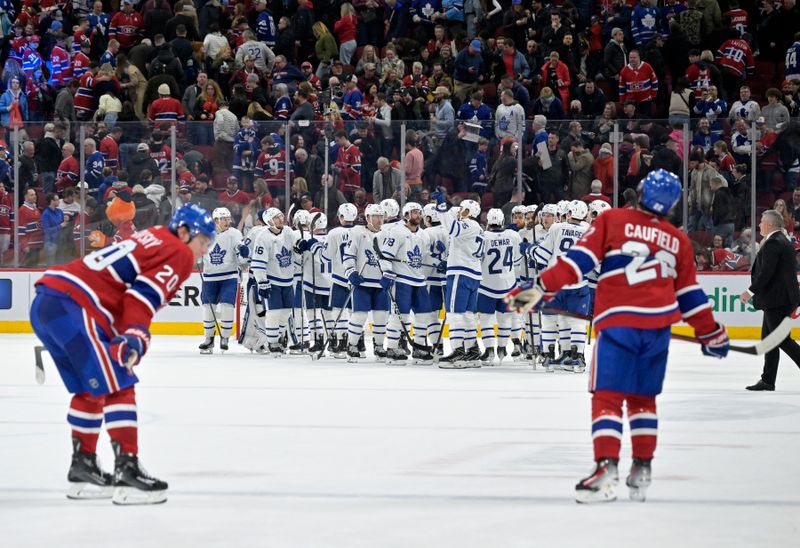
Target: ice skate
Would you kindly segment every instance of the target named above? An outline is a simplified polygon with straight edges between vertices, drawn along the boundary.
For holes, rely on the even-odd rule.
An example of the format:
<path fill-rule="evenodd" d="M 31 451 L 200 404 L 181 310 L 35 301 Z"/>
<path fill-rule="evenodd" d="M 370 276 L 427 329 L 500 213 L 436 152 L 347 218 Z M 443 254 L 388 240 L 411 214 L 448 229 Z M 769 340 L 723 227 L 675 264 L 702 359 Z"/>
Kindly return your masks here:
<path fill-rule="evenodd" d="M 480 357 L 480 361 L 481 365 L 486 366 L 493 366 L 495 357 L 495 349 L 488 346 Z"/>
<path fill-rule="evenodd" d="M 358 345 L 348 345 L 347 354 L 347 363 L 357 363 L 362 358 L 358 349 Z"/>
<path fill-rule="evenodd" d="M 229 350 L 229 337 L 221 337 L 220 340 L 220 349 L 221 353 L 223 353 Z"/>
<path fill-rule="evenodd" d="M 401 336 L 400 338 L 399 345 L 399 349 L 405 353 L 407 356 L 410 352 L 407 340 L 406 340 L 405 336 Z"/>
<path fill-rule="evenodd" d="M 522 349 L 522 343 L 519 338 L 515 338 L 511 340 L 513 344 L 513 349 L 511 355 L 512 358 L 517 358 L 521 356 L 523 352 Z"/>
<path fill-rule="evenodd" d="M 363 333 L 359 339 L 357 346 L 361 358 L 366 358 L 366 350 L 365 341 Z"/>
<path fill-rule="evenodd" d="M 646 492 L 651 482 L 651 459 L 640 459 L 634 458 L 629 474 L 626 480 L 626 484 L 629 488 L 629 497 L 632 501 L 645 502 L 646 498 Z"/>
<path fill-rule="evenodd" d="M 553 373 L 556 367 L 555 352 L 555 345 L 549 345 L 547 353 L 543 353 L 544 358 L 542 364 L 545 368 L 548 373 Z"/>
<path fill-rule="evenodd" d="M 337 359 L 343 359 L 347 358 L 347 341 L 344 337 L 338 341 L 335 348 L 332 352 L 333 357 Z"/>
<path fill-rule="evenodd" d="M 573 358 L 573 372 L 578 373 L 582 373 L 586 370 L 586 365 L 584 355 L 581 353 L 577 353 Z"/>
<path fill-rule="evenodd" d="M 502 347 L 496 349 L 497 356 L 499 364 L 502 365 L 505 361 L 509 361 L 509 358 L 506 347 Z"/>
<path fill-rule="evenodd" d="M 84 453 L 80 452 L 80 440 L 73 437 L 73 452 L 71 465 L 68 474 L 68 483 L 67 499 L 104 499 L 111 498 L 113 493 L 113 476 L 100 468 L 95 454 Z"/>
<path fill-rule="evenodd" d="M 423 349 L 419 348 L 415 348 L 412 353 L 413 365 L 432 365 L 434 357 L 428 348 Z"/>
<path fill-rule="evenodd" d="M 284 347 L 279 343 L 271 343 L 268 347 L 268 352 L 270 357 L 281 357 L 284 353 Z"/>
<path fill-rule="evenodd" d="M 200 350 L 200 354 L 212 354 L 215 340 L 214 337 L 207 337 L 202 344 L 198 347 Z"/>
<path fill-rule="evenodd" d="M 386 365 L 406 365 L 407 361 L 407 355 L 399 349 L 395 349 L 389 348 L 386 353 Z"/>
<path fill-rule="evenodd" d="M 439 368 L 446 369 L 462 369 L 466 367 L 464 361 L 465 353 L 463 348 L 459 347 L 454 349 L 451 354 L 440 359 L 439 364 Z"/>
<path fill-rule="evenodd" d="M 477 344 L 476 344 L 467 350 L 463 358 L 465 367 L 470 368 L 481 368 L 481 353 L 479 348 Z"/>
<path fill-rule="evenodd" d="M 616 486 L 618 482 L 618 460 L 606 458 L 597 462 L 594 472 L 589 476 L 579 481 L 575 488 L 576 492 L 576 502 L 581 503 L 610 502 L 616 500 Z"/>
<path fill-rule="evenodd" d="M 142 468 L 136 455 L 122 452 L 119 443 L 111 442 L 116 456 L 113 483 L 113 494 L 112 503 L 120 505 L 155 504 L 166 502 L 167 498 L 166 493 L 168 487 L 167 483 L 151 476 Z"/>
<path fill-rule="evenodd" d="M 385 362 L 386 356 L 386 350 L 384 349 L 382 344 L 378 344 L 374 338 L 373 341 L 373 351 L 375 358 L 377 362 Z"/>
<path fill-rule="evenodd" d="M 288 354 L 291 355 L 306 355 L 306 345 L 303 343 L 299 343 L 290 346 Z"/>
<path fill-rule="evenodd" d="M 315 336 L 314 339 L 314 344 L 309 348 L 309 352 L 311 356 L 312 361 L 316 361 L 320 353 L 324 351 L 325 346 L 323 338 Z"/>
<path fill-rule="evenodd" d="M 443 342 L 439 342 L 439 343 L 433 345 L 432 348 L 432 352 L 434 356 L 434 359 L 438 361 L 437 356 L 439 359 L 444 356 Z"/>

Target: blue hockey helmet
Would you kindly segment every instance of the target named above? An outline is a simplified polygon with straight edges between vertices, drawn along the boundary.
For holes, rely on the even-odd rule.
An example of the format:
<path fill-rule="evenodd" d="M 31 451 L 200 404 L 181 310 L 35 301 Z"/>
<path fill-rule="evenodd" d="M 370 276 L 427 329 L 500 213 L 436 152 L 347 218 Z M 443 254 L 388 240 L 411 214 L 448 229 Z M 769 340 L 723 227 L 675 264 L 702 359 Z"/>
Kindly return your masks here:
<path fill-rule="evenodd" d="M 680 179 L 675 174 L 663 169 L 658 169 L 646 175 L 642 182 L 640 204 L 646 209 L 658 215 L 667 215 L 681 197 L 681 186 Z"/>
<path fill-rule="evenodd" d="M 184 226 L 188 229 L 191 237 L 193 237 L 199 234 L 205 234 L 212 242 L 217 234 L 215 224 L 211 216 L 206 210 L 195 204 L 189 203 L 185 204 L 175 212 L 168 225 L 169 230 L 176 234 L 179 227 Z"/>

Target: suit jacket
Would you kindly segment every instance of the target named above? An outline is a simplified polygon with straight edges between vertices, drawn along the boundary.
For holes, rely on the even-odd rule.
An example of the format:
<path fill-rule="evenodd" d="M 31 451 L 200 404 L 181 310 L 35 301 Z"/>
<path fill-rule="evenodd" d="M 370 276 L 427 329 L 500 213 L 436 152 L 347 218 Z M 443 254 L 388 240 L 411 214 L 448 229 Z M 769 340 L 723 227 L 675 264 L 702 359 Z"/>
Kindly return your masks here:
<path fill-rule="evenodd" d="M 753 265 L 750 292 L 754 295 L 752 300 L 755 308 L 761 310 L 775 308 L 796 307 L 800 302 L 800 290 L 797 279 L 795 253 L 793 246 L 781 231 L 770 236 L 767 240 L 763 242 Z"/>

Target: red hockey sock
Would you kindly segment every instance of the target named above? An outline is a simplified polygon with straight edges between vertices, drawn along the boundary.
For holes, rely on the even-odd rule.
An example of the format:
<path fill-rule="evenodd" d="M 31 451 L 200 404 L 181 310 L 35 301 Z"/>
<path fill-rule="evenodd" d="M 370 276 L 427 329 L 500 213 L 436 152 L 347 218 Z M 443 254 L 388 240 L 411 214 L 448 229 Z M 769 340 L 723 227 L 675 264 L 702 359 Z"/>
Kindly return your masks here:
<path fill-rule="evenodd" d="M 622 415 L 622 406 L 624 395 L 619 392 L 598 390 L 593 393 L 592 404 L 592 432 L 595 460 L 598 461 L 603 458 L 619 458 L 620 448 L 623 428 Z"/>
<path fill-rule="evenodd" d="M 94 397 L 87 393 L 81 393 L 73 395 L 67 418 L 71 428 L 72 437 L 80 440 L 80 453 L 95 454 L 99 434 L 102 429 L 104 397 Z"/>
<path fill-rule="evenodd" d="M 119 443 L 124 453 L 138 454 L 138 440 L 137 411 L 134 388 L 130 387 L 120 391 L 106 396 L 105 406 L 103 410 L 105 417 L 107 431 L 112 441 Z"/>
<path fill-rule="evenodd" d="M 657 440 L 657 429 L 658 423 L 656 411 L 656 401 L 655 396 L 628 395 L 627 399 L 627 410 L 631 433 L 632 453 L 633 458 L 646 459 L 652 459 L 655 451 Z"/>

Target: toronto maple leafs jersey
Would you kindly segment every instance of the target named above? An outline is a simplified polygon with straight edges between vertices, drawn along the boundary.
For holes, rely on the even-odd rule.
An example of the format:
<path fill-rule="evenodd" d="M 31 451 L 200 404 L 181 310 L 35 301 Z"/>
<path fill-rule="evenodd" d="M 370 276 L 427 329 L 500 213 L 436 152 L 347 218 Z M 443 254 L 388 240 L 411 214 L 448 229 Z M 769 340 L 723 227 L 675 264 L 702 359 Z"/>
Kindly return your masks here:
<path fill-rule="evenodd" d="M 479 293 L 497 299 L 502 299 L 515 287 L 517 278 L 517 267 L 521 262 L 519 250 L 521 239 L 517 231 L 510 229 L 505 229 L 499 232 L 489 231 L 484 232 L 485 252 L 482 264 L 482 279 L 478 289 Z"/>
<path fill-rule="evenodd" d="M 443 225 L 447 230 L 449 239 L 447 245 L 448 254 L 446 275 L 463 275 L 473 279 L 480 280 L 482 276 L 482 261 L 484 253 L 484 232 L 478 223 L 471 219 L 458 219 L 452 212 L 440 213 L 443 219 Z"/>
<path fill-rule="evenodd" d="M 331 279 L 328 261 L 323 260 L 321 256 L 322 251 L 326 243 L 328 235 L 321 233 L 313 236 L 317 243 L 310 251 L 305 253 L 306 258 L 303 267 L 303 286 L 305 290 L 320 295 L 326 296 L 330 294 L 331 283 Z"/>
<path fill-rule="evenodd" d="M 216 281 L 238 278 L 239 266 L 241 261 L 238 251 L 240 246 L 243 242 L 243 238 L 241 232 L 235 228 L 230 227 L 222 233 L 218 233 L 213 245 L 203 258 L 203 277 L 205 282 Z"/>
<path fill-rule="evenodd" d="M 365 226 L 356 226 L 351 229 L 349 241 L 345 251 L 345 278 L 353 272 L 360 272 L 363 279 L 362 286 L 366 287 L 379 288 L 382 272 L 373 245 L 374 239 L 379 236 L 380 231 L 374 232 Z"/>
<path fill-rule="evenodd" d="M 257 282 L 269 281 L 271 285 L 280 286 L 289 286 L 293 284 L 294 273 L 293 250 L 297 240 L 297 234 L 286 226 L 277 234 L 270 229 L 260 231 L 254 239 L 254 252 L 251 262 L 251 268 Z"/>
<path fill-rule="evenodd" d="M 442 261 L 447 261 L 448 255 L 447 245 L 449 240 L 449 235 L 447 230 L 443 225 L 439 224 L 425 229 L 429 242 L 429 251 L 432 261 L 431 265 L 437 265 Z M 431 286 L 444 286 L 446 282 L 445 274 L 439 272 L 434 268 L 428 268 L 427 284 Z M 445 246 L 445 251 L 441 252 L 437 248 L 438 241 Z"/>
<path fill-rule="evenodd" d="M 540 271 L 555 264 L 559 257 L 565 256 L 567 252 L 583 235 L 589 229 L 589 224 L 583 221 L 579 224 L 565 223 L 554 223 L 550 228 L 545 238 L 539 245 L 532 249 L 534 262 L 535 261 Z M 586 278 L 582 276 L 579 283 L 564 288 L 567 289 L 573 289 L 586 286 L 587 284 Z"/>
<path fill-rule="evenodd" d="M 419 228 L 414 232 L 403 225 L 381 234 L 379 243 L 382 254 L 388 258 L 397 260 L 393 261 L 385 260 L 379 261 L 383 272 L 394 276 L 397 282 L 415 286 L 424 286 L 428 273 L 428 267 L 424 266 L 431 263 L 428 237 L 424 230 Z"/>
<path fill-rule="evenodd" d="M 349 287 L 349 283 L 345 274 L 345 267 L 344 262 L 345 250 L 349 242 L 350 234 L 353 226 L 339 226 L 329 232 L 326 242 L 321 251 L 321 259 L 327 262 L 327 268 L 330 273 L 332 283 L 345 287 Z"/>

